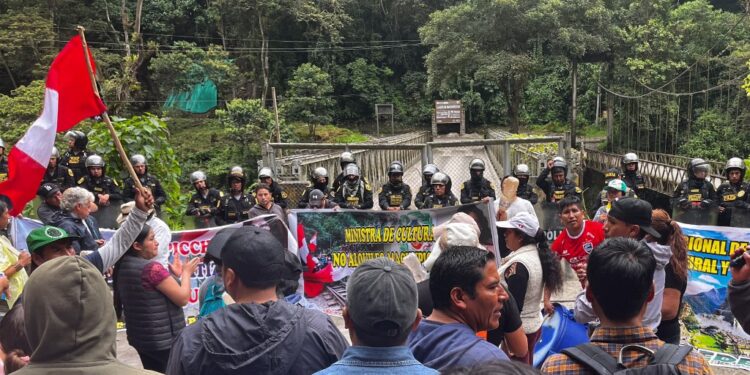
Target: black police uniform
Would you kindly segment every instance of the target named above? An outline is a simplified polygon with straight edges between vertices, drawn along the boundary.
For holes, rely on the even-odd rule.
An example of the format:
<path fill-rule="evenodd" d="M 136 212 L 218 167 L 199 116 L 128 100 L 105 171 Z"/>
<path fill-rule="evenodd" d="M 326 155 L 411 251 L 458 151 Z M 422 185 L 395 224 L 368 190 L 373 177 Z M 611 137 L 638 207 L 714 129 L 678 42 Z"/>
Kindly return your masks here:
<path fill-rule="evenodd" d="M 372 209 L 374 204 L 373 201 L 373 193 L 371 187 L 367 182 L 360 180 L 356 188 L 352 189 L 349 188 L 346 183 L 343 183 L 336 192 L 334 198 L 335 203 L 339 205 L 341 208 L 360 209 Z"/>
<path fill-rule="evenodd" d="M 1 156 L 3 157 L 0 157 L 0 182 L 6 181 L 8 177 L 8 173 L 9 169 L 7 159 L 5 156 Z"/>
<path fill-rule="evenodd" d="M 305 189 L 302 196 L 299 201 L 297 208 L 308 208 L 309 204 L 309 196 L 312 191 L 316 189 L 321 191 L 327 198 L 329 204 L 330 206 L 335 197 L 335 193 L 327 186 L 320 186 L 320 184 L 316 185 L 309 184 Z"/>
<path fill-rule="evenodd" d="M 455 206 L 458 200 L 452 192 L 448 192 L 441 197 L 438 197 L 433 193 L 427 196 L 424 200 L 422 208 L 423 209 L 439 208 Z"/>
<path fill-rule="evenodd" d="M 64 166 L 58 164 L 56 167 L 52 168 L 49 167 L 47 168 L 43 177 L 42 183 L 54 183 L 60 188 L 61 192 L 70 187 L 76 186 L 76 180 L 74 180 L 74 175 L 72 170 Z"/>
<path fill-rule="evenodd" d="M 386 210 L 391 207 L 398 207 L 403 210 L 409 209 L 411 205 L 412 197 L 410 186 L 402 183 L 396 188 L 392 183 L 388 182 L 381 187 L 378 195 L 379 205 L 382 210 Z"/>
<path fill-rule="evenodd" d="M 146 172 L 145 174 L 139 177 L 142 186 L 150 189 L 154 198 L 155 204 L 157 210 L 167 201 L 167 195 L 160 183 L 156 178 Z M 133 178 L 129 176 L 123 180 L 123 197 L 125 202 L 129 202 L 135 199 L 136 190 Z"/>
<path fill-rule="evenodd" d="M 221 198 L 216 217 L 218 224 L 222 225 L 240 222 L 249 219 L 248 213 L 254 205 L 252 198 L 242 193 L 240 194 L 239 198 L 235 198 L 231 193 L 225 195 Z"/>
<path fill-rule="evenodd" d="M 717 201 L 717 196 L 714 186 L 707 180 L 699 180 L 692 178 L 679 184 L 674 193 L 672 199 L 672 206 L 675 207 L 677 206 L 684 209 L 697 206 L 701 208 L 708 208 L 716 205 Z"/>
<path fill-rule="evenodd" d="M 71 150 L 67 150 L 57 164 L 67 167 L 73 172 L 73 178 L 76 183 L 83 177 L 88 176 L 88 171 L 85 165 L 85 161 L 89 154 L 85 151 L 76 150 L 76 151 Z"/>
<path fill-rule="evenodd" d="M 274 180 L 269 187 L 272 198 L 274 203 L 278 205 L 283 209 L 286 209 L 288 205 L 288 196 L 286 192 L 284 192 L 280 185 Z M 252 196 L 254 202 L 258 202 L 255 198 L 255 194 L 254 190 L 258 183 L 251 186 L 250 190 L 253 191 Z"/>
<path fill-rule="evenodd" d="M 732 214 L 733 210 L 745 210 L 750 209 L 750 203 L 748 203 L 748 189 L 750 189 L 750 184 L 743 182 L 737 184 L 733 184 L 727 181 L 720 185 L 717 191 L 718 202 L 720 206 L 725 208 L 725 211 L 719 214 L 718 219 L 718 226 L 731 226 Z"/>
<path fill-rule="evenodd" d="M 88 190 L 94 194 L 94 203 L 99 205 L 99 194 L 109 194 L 109 202 L 118 201 L 122 201 L 122 195 L 120 189 L 114 180 L 107 176 L 103 176 L 96 178 L 89 176 L 85 176 L 78 180 L 78 185 Z"/>
<path fill-rule="evenodd" d="M 218 190 L 213 188 L 209 188 L 205 197 L 203 197 L 198 191 L 192 195 L 187 207 L 186 215 L 207 218 L 212 218 L 216 216 L 220 205 L 223 194 Z"/>
<path fill-rule="evenodd" d="M 528 183 L 520 184 L 519 182 L 516 195 L 521 198 L 528 200 L 534 206 L 538 201 L 538 195 L 533 191 L 533 187 Z"/>
<path fill-rule="evenodd" d="M 626 171 L 621 177 L 623 181 L 631 191 L 635 192 L 638 197 L 645 197 L 645 192 L 646 188 L 645 185 L 645 181 L 642 175 L 635 172 Z"/>
<path fill-rule="evenodd" d="M 417 209 L 421 209 L 424 208 L 424 204 L 427 197 L 433 194 L 433 189 L 431 184 L 423 184 L 419 189 L 416 195 L 415 194 L 414 202 Z"/>
<path fill-rule="evenodd" d="M 547 178 L 550 172 L 550 168 L 544 168 L 538 177 L 536 182 L 538 187 L 543 190 L 546 196 L 545 201 L 549 203 L 555 203 L 569 196 L 576 196 L 582 199 L 582 190 L 577 187 L 575 183 L 566 178 L 564 183 L 560 185 L 555 184 L 552 180 Z"/>
<path fill-rule="evenodd" d="M 460 195 L 460 201 L 462 204 L 476 202 L 481 200 L 486 197 L 490 197 L 494 200 L 496 197 L 494 186 L 490 181 L 483 177 L 480 182 L 474 184 L 474 180 L 470 179 L 466 181 L 462 184 Z"/>

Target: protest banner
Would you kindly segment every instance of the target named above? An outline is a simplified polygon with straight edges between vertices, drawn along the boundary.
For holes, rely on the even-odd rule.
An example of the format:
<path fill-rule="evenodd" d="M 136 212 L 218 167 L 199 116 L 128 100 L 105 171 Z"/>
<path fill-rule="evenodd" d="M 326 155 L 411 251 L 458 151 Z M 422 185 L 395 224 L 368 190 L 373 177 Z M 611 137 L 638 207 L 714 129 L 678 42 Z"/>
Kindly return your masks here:
<path fill-rule="evenodd" d="M 433 250 L 438 239 L 435 230 L 440 225 L 451 219 L 454 214 L 461 212 L 469 215 L 476 221 L 480 229 L 480 244 L 496 252 L 497 236 L 494 205 L 490 203 L 476 203 L 460 206 L 423 210 L 389 211 L 334 210 L 292 210 L 289 216 L 289 228 L 296 228 L 295 234 L 299 248 L 299 255 L 305 267 L 304 275 L 306 295 L 312 297 L 320 294 L 326 284 L 345 279 L 364 261 L 383 256 L 388 257 L 399 263 L 409 254 L 414 254 L 420 262 L 424 262 Z"/>
<path fill-rule="evenodd" d="M 710 365 L 750 370 L 750 337 L 737 325 L 728 305 L 727 296 L 727 287 L 731 278 L 729 270 L 730 254 L 739 247 L 750 244 L 750 228 L 721 227 L 704 225 L 679 224 L 687 238 L 689 275 L 681 320 L 687 333 L 687 342 L 697 348 L 703 354 Z"/>

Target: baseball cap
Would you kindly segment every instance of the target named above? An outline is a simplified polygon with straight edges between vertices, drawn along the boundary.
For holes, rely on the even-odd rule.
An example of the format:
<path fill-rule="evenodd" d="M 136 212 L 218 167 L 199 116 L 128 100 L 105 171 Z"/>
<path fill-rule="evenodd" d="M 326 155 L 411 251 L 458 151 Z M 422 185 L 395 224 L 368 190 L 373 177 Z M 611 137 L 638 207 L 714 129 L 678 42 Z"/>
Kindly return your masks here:
<path fill-rule="evenodd" d="M 231 227 L 219 230 L 211 239 L 207 247 L 206 253 L 216 259 L 221 260 L 222 249 L 225 245 L 228 239 L 237 231 L 242 228 L 238 228 Z"/>
<path fill-rule="evenodd" d="M 655 230 L 651 227 L 652 219 L 652 207 L 650 203 L 644 200 L 632 198 L 622 198 L 613 203 L 608 215 L 626 223 L 633 225 L 638 225 L 642 230 L 658 239 L 662 236 Z"/>
<path fill-rule="evenodd" d="M 627 186 L 625 182 L 620 179 L 614 179 L 610 181 L 609 182 L 605 188 L 605 189 L 610 190 L 616 190 L 625 193 L 627 192 Z"/>
<path fill-rule="evenodd" d="M 57 184 L 51 183 L 48 182 L 41 185 L 37 191 L 37 195 L 44 199 L 46 199 L 61 191 L 61 190 Z"/>
<path fill-rule="evenodd" d="M 517 229 L 526 234 L 532 237 L 536 236 L 540 226 L 537 218 L 527 212 L 520 212 L 511 218 L 507 221 L 500 221 L 496 223 L 497 227 L 502 228 L 510 228 Z"/>
<path fill-rule="evenodd" d="M 245 286 L 259 286 L 281 281 L 286 271 L 284 252 L 287 251 L 275 237 L 267 230 L 257 227 L 246 226 L 240 228 L 230 235 L 220 252 L 222 262 L 224 267 L 233 269 Z"/>
<path fill-rule="evenodd" d="M 407 268 L 387 258 L 382 257 L 370 260 L 362 264 L 352 273 L 347 284 L 347 306 L 349 314 L 357 329 L 372 336 L 393 338 L 398 336 L 410 329 L 416 317 L 417 307 L 417 287 L 413 277 Z"/>
<path fill-rule="evenodd" d="M 28 234 L 26 241 L 29 251 L 33 253 L 34 252 L 41 249 L 45 246 L 64 239 L 77 240 L 81 238 L 77 236 L 71 236 L 63 229 L 52 226 L 43 226 L 34 229 Z"/>
<path fill-rule="evenodd" d="M 313 189 L 309 194 L 309 205 L 312 207 L 320 207 L 322 206 L 322 202 L 325 197 L 324 193 L 321 190 L 317 189 Z"/>

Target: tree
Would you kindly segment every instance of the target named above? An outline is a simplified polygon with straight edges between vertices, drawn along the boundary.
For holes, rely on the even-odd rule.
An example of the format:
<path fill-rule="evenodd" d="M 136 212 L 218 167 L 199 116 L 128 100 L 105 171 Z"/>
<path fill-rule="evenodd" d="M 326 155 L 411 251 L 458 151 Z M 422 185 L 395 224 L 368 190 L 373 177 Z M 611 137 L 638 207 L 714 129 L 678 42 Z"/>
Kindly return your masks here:
<path fill-rule="evenodd" d="M 42 80 L 32 81 L 28 86 L 21 86 L 11 92 L 12 97 L 0 94 L 0 134 L 7 145 L 15 143 L 26 131 L 29 127 L 37 118 L 41 112 L 44 100 L 45 84 Z"/>
<path fill-rule="evenodd" d="M 0 14 L 0 71 L 7 74 L 8 80 L 0 84 L 0 88 L 15 89 L 33 79 L 42 78 L 47 65 L 51 60 L 51 51 L 54 44 L 55 36 L 52 23 L 40 15 L 37 9 L 28 7 L 5 14 Z"/>
<path fill-rule="evenodd" d="M 242 164 L 252 165 L 260 154 L 260 145 L 265 142 L 275 141 L 276 124 L 274 114 L 263 106 L 260 99 L 233 99 L 227 106 L 225 110 L 217 110 L 216 114 L 231 140 L 233 140 L 243 157 Z M 287 125 L 283 118 L 280 118 L 280 134 L 282 142 L 292 142 L 296 140 L 293 129 Z"/>
<path fill-rule="evenodd" d="M 329 96 L 333 91 L 329 75 L 318 67 L 308 63 L 299 66 L 295 71 L 292 79 L 288 82 L 289 88 L 287 95 L 288 102 L 284 108 L 284 112 L 287 118 L 302 122 L 308 125 L 310 135 L 314 137 L 316 126 L 330 122 L 333 104 L 333 99 Z"/>
<path fill-rule="evenodd" d="M 173 230 L 182 228 L 182 219 L 188 196 L 181 195 L 180 186 L 178 181 L 182 173 L 180 164 L 169 141 L 169 132 L 166 122 L 153 114 L 148 113 L 130 118 L 113 118 L 113 125 L 128 155 L 141 154 L 148 158 L 149 172 L 158 178 L 168 196 L 166 204 L 162 206 L 162 212 L 166 221 Z M 103 123 L 96 123 L 88 134 L 90 142 L 89 149 L 104 158 L 108 164 L 108 175 L 122 181 L 125 177 L 129 176 L 116 150 L 112 145 L 112 141 L 109 131 Z"/>

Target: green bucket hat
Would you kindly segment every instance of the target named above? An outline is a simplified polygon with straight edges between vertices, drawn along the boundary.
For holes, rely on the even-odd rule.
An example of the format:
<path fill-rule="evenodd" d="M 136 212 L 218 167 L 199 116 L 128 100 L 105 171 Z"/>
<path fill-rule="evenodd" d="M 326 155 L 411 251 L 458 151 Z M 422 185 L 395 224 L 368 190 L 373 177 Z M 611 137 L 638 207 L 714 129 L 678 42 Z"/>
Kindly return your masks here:
<path fill-rule="evenodd" d="M 30 252 L 34 252 L 41 249 L 45 246 L 57 241 L 66 239 L 77 240 L 81 237 L 70 235 L 63 229 L 52 226 L 44 226 L 32 230 L 28 235 L 26 239 L 26 242 Z"/>

